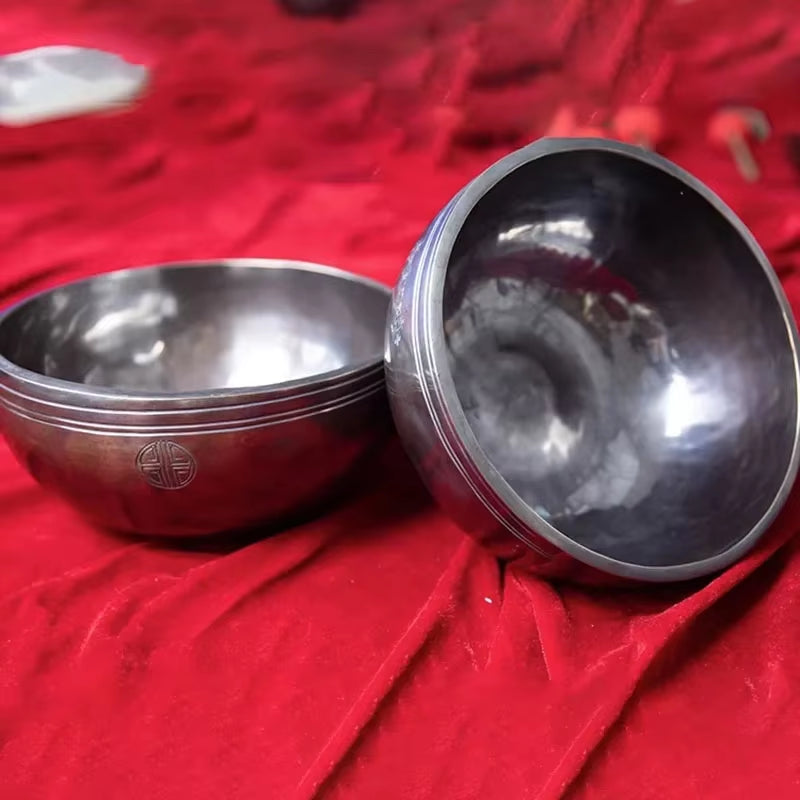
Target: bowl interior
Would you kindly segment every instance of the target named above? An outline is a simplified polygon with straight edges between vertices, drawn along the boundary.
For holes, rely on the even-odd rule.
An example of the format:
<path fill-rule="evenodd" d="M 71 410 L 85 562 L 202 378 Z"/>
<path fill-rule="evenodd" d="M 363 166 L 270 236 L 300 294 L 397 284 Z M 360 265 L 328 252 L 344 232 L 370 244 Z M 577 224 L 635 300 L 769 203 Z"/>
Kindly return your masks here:
<path fill-rule="evenodd" d="M 139 392 L 168 393 L 274 385 L 380 361 L 389 293 L 380 287 L 331 272 L 293 267 L 242 266 L 233 262 L 125 270 L 70 284 L 30 299 L 7 314 L 0 323 L 0 354 L 16 365 L 49 377 L 100 387 Z"/>
<path fill-rule="evenodd" d="M 797 394 L 793 339 L 778 296 L 759 259 L 740 232 L 714 206 L 686 182 L 655 166 L 617 152 L 581 150 L 546 156 L 517 169 L 493 187 L 472 210 L 457 237 L 446 272 L 443 299 L 444 338 L 459 405 L 486 458 L 523 502 L 566 536 L 596 552 L 630 564 L 662 566 L 695 562 L 725 551 L 759 523 L 781 490 L 795 447 Z"/>

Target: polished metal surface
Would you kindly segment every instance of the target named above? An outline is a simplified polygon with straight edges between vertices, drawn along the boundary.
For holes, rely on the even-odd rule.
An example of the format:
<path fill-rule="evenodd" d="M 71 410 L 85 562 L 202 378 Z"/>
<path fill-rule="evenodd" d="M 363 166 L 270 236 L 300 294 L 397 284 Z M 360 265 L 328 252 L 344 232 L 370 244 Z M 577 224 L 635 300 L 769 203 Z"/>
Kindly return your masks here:
<path fill-rule="evenodd" d="M 282 261 L 239 260 L 208 263 L 171 264 L 109 273 L 44 292 L 8 310 L 0 319 L 0 411 L 5 437 L 21 461 L 40 482 L 57 491 L 98 522 L 120 530 L 159 535 L 199 535 L 278 521 L 304 510 L 328 496 L 380 441 L 387 428 L 381 349 L 390 291 L 379 284 L 324 266 Z"/>
<path fill-rule="evenodd" d="M 524 541 L 541 570 L 555 574 L 585 570 L 656 581 L 686 578 L 718 570 L 752 547 L 783 502 L 796 473 L 798 458 L 798 381 L 797 336 L 785 298 L 767 260 L 741 222 L 704 186 L 666 160 L 638 148 L 606 141 L 545 139 L 504 159 L 465 188 L 435 220 L 413 252 L 396 290 L 387 336 L 387 372 L 393 413 L 408 449 L 434 494 L 463 526 L 511 556 Z"/>

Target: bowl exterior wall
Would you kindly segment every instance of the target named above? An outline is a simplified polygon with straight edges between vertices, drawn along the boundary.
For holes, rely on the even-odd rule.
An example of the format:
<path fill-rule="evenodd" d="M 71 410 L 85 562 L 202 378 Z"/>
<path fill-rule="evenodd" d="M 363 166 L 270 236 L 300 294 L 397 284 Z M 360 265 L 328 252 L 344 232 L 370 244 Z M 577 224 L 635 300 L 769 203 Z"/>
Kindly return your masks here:
<path fill-rule="evenodd" d="M 559 564 L 571 571 L 577 565 L 535 532 L 521 525 L 493 492 L 464 448 L 440 399 L 439 386 L 428 339 L 431 322 L 424 294 L 429 284 L 435 250 L 440 247 L 443 229 L 456 201 L 457 196 L 433 221 L 411 253 L 394 291 L 386 337 L 386 371 L 388 395 L 394 421 L 407 452 L 428 489 L 447 514 L 461 527 L 502 559 L 523 559 L 533 567 L 551 573 Z"/>
<path fill-rule="evenodd" d="M 105 527 L 136 534 L 163 536 L 198 536 L 260 525 L 270 526 L 307 513 L 332 496 L 360 464 L 382 442 L 389 430 L 385 392 L 382 379 L 369 386 L 305 415 L 300 410 L 290 418 L 265 419 L 259 412 L 248 418 L 245 408 L 237 420 L 224 413 L 223 419 L 196 424 L 190 412 L 187 422 L 175 414 L 169 423 L 154 424 L 151 417 L 124 412 L 115 424 L 110 413 L 98 424 L 70 418 L 70 408 L 59 407 L 48 414 L 42 411 L 42 403 L 15 396 L 13 405 L 0 392 L 0 420 L 5 438 L 19 461 L 40 484 L 63 497 L 87 517 Z"/>

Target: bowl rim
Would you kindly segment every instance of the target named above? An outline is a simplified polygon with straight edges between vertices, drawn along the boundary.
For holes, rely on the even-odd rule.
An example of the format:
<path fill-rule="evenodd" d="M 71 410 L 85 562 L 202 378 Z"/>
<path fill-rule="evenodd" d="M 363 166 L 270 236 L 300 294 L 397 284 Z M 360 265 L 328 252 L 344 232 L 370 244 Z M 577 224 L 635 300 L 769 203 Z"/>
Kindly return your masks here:
<path fill-rule="evenodd" d="M 736 561 L 753 547 L 770 525 L 787 499 L 797 475 L 800 456 L 800 339 L 792 311 L 776 273 L 754 236 L 734 212 L 708 187 L 692 175 L 664 157 L 642 148 L 608 139 L 545 137 L 503 157 L 470 182 L 455 199 L 431 254 L 430 277 L 423 291 L 424 316 L 430 324 L 424 335 L 432 367 L 432 378 L 438 399 L 438 405 L 460 440 L 466 456 L 522 529 L 531 530 L 551 544 L 589 566 L 616 576 L 651 582 L 686 580 L 719 571 Z M 599 553 L 571 539 L 525 503 L 488 459 L 468 423 L 461 406 L 447 361 L 447 352 L 444 334 L 443 301 L 445 277 L 454 244 L 469 215 L 488 191 L 518 169 L 534 161 L 552 155 L 593 150 L 636 160 L 683 183 L 718 211 L 749 248 L 772 289 L 782 316 L 794 369 L 794 398 L 795 426 L 791 452 L 780 487 L 762 516 L 750 530 L 724 550 L 701 560 L 665 565 L 646 565 L 627 562 Z M 515 526 L 504 523 L 513 534 Z"/>
<path fill-rule="evenodd" d="M 106 403 L 124 404 L 129 411 L 132 406 L 152 408 L 190 408 L 197 404 L 212 406 L 261 402 L 266 398 L 289 399 L 307 392 L 346 383 L 362 374 L 379 368 L 383 360 L 383 348 L 380 340 L 374 356 L 340 368 L 297 379 L 275 383 L 231 388 L 217 388 L 180 392 L 155 392 L 91 385 L 48 376 L 21 366 L 0 354 L 0 382 L 5 374 L 15 383 L 19 392 L 23 388 L 36 397 L 56 395 L 65 405 L 80 398 L 79 407 L 104 407 Z M 0 326 L 11 315 L 25 306 L 53 292 L 114 276 L 150 271 L 209 268 L 293 270 L 323 275 L 359 284 L 382 293 L 387 301 L 387 314 L 390 306 L 391 288 L 382 282 L 335 267 L 307 261 L 276 258 L 211 258 L 171 261 L 111 270 L 68 281 L 28 295 L 0 311 Z"/>

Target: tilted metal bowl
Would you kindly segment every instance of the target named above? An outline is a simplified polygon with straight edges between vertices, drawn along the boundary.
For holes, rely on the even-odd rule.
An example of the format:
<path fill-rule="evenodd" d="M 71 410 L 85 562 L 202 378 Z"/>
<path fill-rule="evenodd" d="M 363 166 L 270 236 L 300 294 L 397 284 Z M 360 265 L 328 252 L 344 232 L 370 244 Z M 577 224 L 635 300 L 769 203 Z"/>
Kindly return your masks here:
<path fill-rule="evenodd" d="M 409 452 L 436 497 L 461 525 L 509 558 L 527 544 L 528 560 L 545 574 L 600 573 L 650 581 L 682 580 L 719 570 L 751 549 L 786 499 L 798 466 L 798 337 L 777 278 L 749 231 L 714 194 L 674 164 L 642 149 L 604 140 L 544 139 L 505 158 L 467 185 L 436 218 L 411 254 L 395 292 L 387 333 L 388 390 L 395 420 Z"/>
<path fill-rule="evenodd" d="M 104 526 L 142 534 L 191 536 L 279 521 L 323 500 L 379 442 L 389 426 L 382 363 L 383 332 L 390 294 L 385 286 L 331 268 L 289 261 L 236 260 L 215 262 L 173 264 L 108 273 L 41 293 L 9 309 L 0 319 L 0 418 L 7 443 L 35 478 Z"/>

